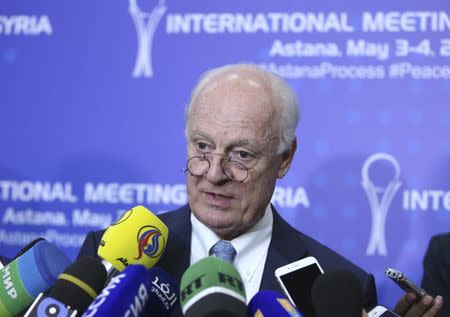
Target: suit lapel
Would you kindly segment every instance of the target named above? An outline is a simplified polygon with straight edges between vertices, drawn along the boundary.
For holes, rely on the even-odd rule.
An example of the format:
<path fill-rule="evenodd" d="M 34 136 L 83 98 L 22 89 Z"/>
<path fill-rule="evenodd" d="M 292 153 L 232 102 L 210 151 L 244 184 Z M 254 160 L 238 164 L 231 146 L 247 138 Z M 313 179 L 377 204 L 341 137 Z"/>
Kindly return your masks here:
<path fill-rule="evenodd" d="M 260 289 L 270 289 L 282 291 L 275 277 L 274 273 L 277 268 L 300 259 L 308 255 L 306 247 L 303 241 L 296 230 L 283 220 L 272 204 L 273 216 L 273 222 L 272 235 L 261 283 Z"/>
<path fill-rule="evenodd" d="M 183 274 L 190 265 L 191 237 L 191 233 L 190 210 L 188 204 L 178 211 L 168 214 L 167 216 L 161 215 L 161 218 L 169 228 L 169 236 L 164 256 L 158 265 L 168 271 L 176 280 L 180 281 Z"/>

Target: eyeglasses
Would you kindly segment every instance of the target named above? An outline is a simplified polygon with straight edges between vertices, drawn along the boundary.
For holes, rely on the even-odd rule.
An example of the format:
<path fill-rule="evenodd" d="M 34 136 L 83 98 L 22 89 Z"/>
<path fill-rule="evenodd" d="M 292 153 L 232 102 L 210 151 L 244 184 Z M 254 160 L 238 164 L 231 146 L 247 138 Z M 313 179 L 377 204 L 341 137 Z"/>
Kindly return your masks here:
<path fill-rule="evenodd" d="M 201 156 L 194 156 L 188 159 L 186 164 L 186 168 L 185 172 L 189 172 L 190 175 L 195 176 L 202 176 L 206 174 L 209 170 L 211 165 L 210 160 L 212 157 L 211 155 L 217 153 L 206 153 Z M 229 160 L 222 164 L 222 170 L 224 174 L 228 179 L 242 183 L 248 176 L 248 168 L 243 165 L 242 163 L 228 159 Z"/>

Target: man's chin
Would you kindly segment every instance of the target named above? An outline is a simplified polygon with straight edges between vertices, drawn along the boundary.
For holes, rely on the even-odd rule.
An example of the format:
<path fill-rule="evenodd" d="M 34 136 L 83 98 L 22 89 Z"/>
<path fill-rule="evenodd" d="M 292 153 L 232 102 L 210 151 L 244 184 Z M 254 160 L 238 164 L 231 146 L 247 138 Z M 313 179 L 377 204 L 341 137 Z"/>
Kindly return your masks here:
<path fill-rule="evenodd" d="M 228 228 L 222 228 L 212 227 L 208 226 L 218 237 L 224 240 L 228 240 L 229 241 L 233 239 L 238 236 L 239 236 L 239 232 L 236 231 L 231 228 L 227 227 Z"/>
<path fill-rule="evenodd" d="M 209 212 L 203 217 L 199 217 L 199 215 L 196 215 L 197 219 L 214 232 L 218 235 L 220 236 L 225 235 L 227 235 L 234 230 L 234 225 L 231 219 L 224 219 L 224 215 L 222 214 L 215 217 L 211 214 L 214 212 Z"/>
<path fill-rule="evenodd" d="M 214 231 L 222 231 L 230 230 L 232 229 L 229 229 L 233 227 L 233 223 L 231 221 L 227 221 L 223 219 L 218 219 L 214 217 L 206 217 L 202 219 L 203 223 Z"/>

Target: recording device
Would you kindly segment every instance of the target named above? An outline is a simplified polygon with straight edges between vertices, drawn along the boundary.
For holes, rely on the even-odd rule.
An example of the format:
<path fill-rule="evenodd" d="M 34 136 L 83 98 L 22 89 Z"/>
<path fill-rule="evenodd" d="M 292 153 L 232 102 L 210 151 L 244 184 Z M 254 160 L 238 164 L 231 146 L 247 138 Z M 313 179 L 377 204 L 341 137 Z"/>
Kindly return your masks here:
<path fill-rule="evenodd" d="M 84 313 L 82 317 L 105 316 L 124 316 L 128 310 L 132 316 L 143 316 L 147 305 L 151 288 L 151 277 L 149 271 L 142 265 L 130 265 L 124 269 L 121 273 L 113 277 L 100 294 L 97 296 Z"/>
<path fill-rule="evenodd" d="M 0 269 L 1 269 L 6 265 L 8 264 L 13 260 L 17 258 L 23 254 L 36 244 L 36 243 L 45 239 L 41 237 L 39 237 L 28 244 L 17 253 L 12 259 L 8 259 L 7 257 L 1 256 L 0 257 Z"/>
<path fill-rule="evenodd" d="M 137 206 L 124 213 L 121 218 L 107 228 L 101 239 L 98 249 L 98 255 L 104 260 L 103 263 L 107 269 L 108 275 L 108 280 L 119 271 L 123 271 L 128 265 L 135 264 L 141 264 L 148 268 L 153 267 L 159 259 L 165 248 L 168 236 L 168 228 L 159 218 L 146 208 L 142 206 Z"/>
<path fill-rule="evenodd" d="M 313 306 L 315 313 L 309 313 L 305 316 L 330 317 L 340 316 L 351 317 L 361 317 L 363 309 L 363 296 L 360 282 L 356 276 L 349 271 L 343 270 L 336 270 L 332 271 L 326 272 L 324 274 L 319 276 L 314 283 L 311 290 Z"/>
<path fill-rule="evenodd" d="M 172 276 L 162 269 L 158 267 L 154 267 L 150 269 L 152 276 L 152 286 L 150 298 L 149 303 L 149 316 L 153 316 L 168 317 L 175 308 L 175 307 L 179 302 L 179 291 L 180 289 L 178 284 Z"/>
<path fill-rule="evenodd" d="M 313 316 L 314 310 L 312 302 L 311 289 L 314 282 L 323 272 L 316 258 L 310 256 L 278 268 L 275 271 L 275 275 L 283 291 L 289 300 L 306 316 Z"/>
<path fill-rule="evenodd" d="M 194 264 L 185 271 L 182 277 L 180 287 L 180 298 L 182 311 L 185 317 L 246 317 L 246 296 L 241 277 L 236 268 L 231 264 L 214 256 L 210 256 L 202 259 Z"/>
<path fill-rule="evenodd" d="M 386 308 L 382 306 L 377 306 L 368 312 L 368 316 L 371 317 L 400 317 L 400 316 L 391 311 Z"/>
<path fill-rule="evenodd" d="M 4 267 L 0 272 L 3 284 L 0 288 L 0 316 L 5 317 L 11 317 L 17 315 L 30 305 L 39 294 L 49 289 L 54 283 L 59 275 L 71 262 L 67 256 L 60 250 L 49 242 L 44 240 L 38 242 L 27 251 Z"/>
<path fill-rule="evenodd" d="M 117 316 L 169 316 L 176 304 L 178 299 L 178 286 L 172 277 L 161 269 L 157 268 L 148 269 L 142 265 L 137 264 L 128 266 L 119 274 L 113 277 L 108 284 L 89 306 L 82 317 Z"/>
<path fill-rule="evenodd" d="M 299 310 L 294 306 L 291 303 L 285 296 L 275 291 L 269 290 L 261 290 L 257 293 L 256 293 L 250 301 L 247 307 L 247 313 L 248 317 L 261 317 L 265 316 L 270 317 L 303 317 Z"/>
<path fill-rule="evenodd" d="M 405 274 L 399 271 L 395 270 L 391 268 L 387 268 L 385 271 L 385 275 L 390 279 L 393 281 L 401 288 L 406 292 L 410 292 L 416 294 L 420 299 L 428 294 L 424 290 L 417 286 L 407 278 Z"/>
<path fill-rule="evenodd" d="M 24 247 L 14 256 L 13 260 L 19 257 L 30 249 L 36 244 L 41 241 L 45 241 L 45 239 L 41 237 L 35 239 L 29 243 Z"/>
<path fill-rule="evenodd" d="M 69 306 L 67 306 L 63 303 L 51 297 L 43 295 L 45 293 L 40 293 L 39 295 L 27 311 L 24 317 L 77 317 L 78 311 L 73 309 Z"/>
<path fill-rule="evenodd" d="M 78 316 L 82 314 L 97 295 L 103 289 L 106 279 L 106 271 L 100 260 L 94 257 L 87 256 L 81 257 L 66 269 L 58 278 L 47 294 L 41 293 L 28 310 L 24 317 L 55 317 Z"/>

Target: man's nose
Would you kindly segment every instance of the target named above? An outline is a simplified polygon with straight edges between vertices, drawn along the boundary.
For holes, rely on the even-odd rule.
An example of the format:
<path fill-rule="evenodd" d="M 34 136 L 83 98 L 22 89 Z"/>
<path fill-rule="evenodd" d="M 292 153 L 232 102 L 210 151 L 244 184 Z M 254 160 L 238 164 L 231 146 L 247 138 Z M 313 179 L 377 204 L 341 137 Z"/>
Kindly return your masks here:
<path fill-rule="evenodd" d="M 206 176 L 208 180 L 212 183 L 218 183 L 228 179 L 227 177 L 224 173 L 222 166 L 222 157 L 220 156 L 215 156 L 214 158 L 212 157 L 209 159 L 210 167 L 208 171 Z"/>

